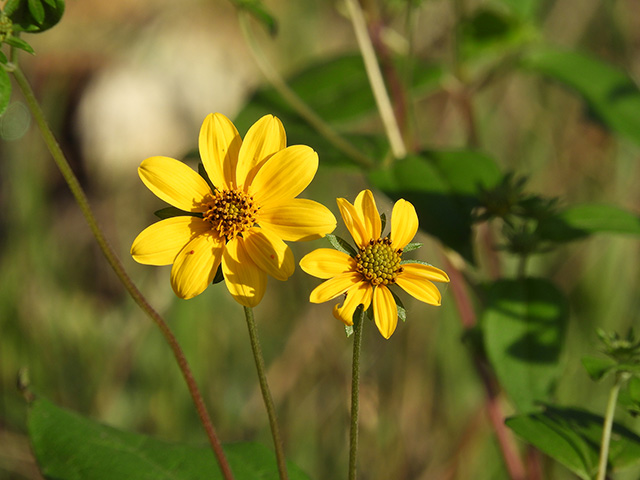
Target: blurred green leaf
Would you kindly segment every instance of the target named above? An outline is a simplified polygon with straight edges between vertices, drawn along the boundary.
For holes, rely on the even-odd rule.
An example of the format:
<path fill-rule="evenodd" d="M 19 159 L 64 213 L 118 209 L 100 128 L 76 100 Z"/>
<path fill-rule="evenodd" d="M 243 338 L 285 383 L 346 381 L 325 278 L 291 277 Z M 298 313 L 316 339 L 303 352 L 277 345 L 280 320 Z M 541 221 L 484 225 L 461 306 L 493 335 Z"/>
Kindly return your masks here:
<path fill-rule="evenodd" d="M 13 36 L 4 40 L 4 43 L 23 50 L 31 54 L 35 54 L 33 49 L 27 42 L 20 38 L 15 36 Z"/>
<path fill-rule="evenodd" d="M 34 453 L 41 471 L 46 478 L 60 480 L 181 480 L 222 479 L 214 454 L 209 447 L 174 444 L 162 441 L 143 435 L 122 431 L 103 425 L 61 408 L 44 399 L 37 399 L 29 407 L 28 429 Z M 236 479 L 241 480 L 275 480 L 279 478 L 274 454 L 267 447 L 249 442 L 225 445 L 224 449 Z M 291 479 L 303 480 L 309 477 L 289 462 L 288 466 Z"/>
<path fill-rule="evenodd" d="M 2 115 L 8 107 L 11 95 L 11 81 L 9 75 L 5 69 L 0 66 L 0 115 Z"/>
<path fill-rule="evenodd" d="M 582 363 L 588 374 L 592 379 L 596 381 L 602 378 L 613 369 L 615 368 L 616 364 L 612 359 L 605 358 L 591 357 L 585 357 L 582 359 Z"/>
<path fill-rule="evenodd" d="M 549 48 L 542 48 L 529 52 L 522 60 L 525 67 L 556 80 L 577 91 L 584 99 L 595 114 L 611 129 L 640 144 L 640 91 L 635 83 L 623 72 L 613 66 L 588 55 L 570 51 L 565 51 Z"/>
<path fill-rule="evenodd" d="M 565 337 L 568 309 L 565 297 L 553 284 L 543 279 L 527 278 L 522 280 L 500 280 L 488 286 L 487 293 L 487 306 L 482 315 L 481 321 L 485 350 L 502 386 L 519 411 L 524 412 L 531 411 L 538 402 L 547 400 L 559 372 L 559 360 Z"/>
<path fill-rule="evenodd" d="M 377 170 L 370 174 L 370 180 L 375 187 L 383 191 L 393 199 L 403 198 L 411 202 L 416 208 L 422 230 L 436 237 L 449 247 L 457 251 L 468 261 L 473 262 L 473 254 L 471 240 L 472 209 L 478 205 L 478 197 L 482 188 L 491 188 L 500 182 L 503 176 L 492 158 L 478 152 L 470 151 L 426 151 L 419 155 L 413 155 L 394 163 L 390 168 Z"/>
<path fill-rule="evenodd" d="M 264 25 L 267 29 L 270 35 L 274 36 L 277 34 L 278 26 L 274 17 L 266 10 L 260 0 L 230 0 L 239 10 L 244 10 L 250 13 L 253 17 Z"/>
<path fill-rule="evenodd" d="M 506 420 L 506 425 L 522 438 L 562 464 L 582 479 L 587 480 L 594 478 L 597 468 L 602 430 L 604 418 L 581 409 L 547 406 L 544 412 L 511 417 Z M 612 470 L 617 471 L 640 463 L 640 436 L 620 425 L 614 422 L 609 454 L 609 463 Z"/>
<path fill-rule="evenodd" d="M 14 31 L 23 31 L 31 33 L 38 33 L 46 30 L 52 27 L 58 23 L 62 17 L 65 7 L 64 0 L 8 0 L 4 9 L 5 13 L 13 22 Z"/>
<path fill-rule="evenodd" d="M 8 59 L 4 53 L 0 51 L 0 63 L 5 64 L 9 63 L 8 62 Z M 6 71 L 5 72 L 6 74 Z"/>
<path fill-rule="evenodd" d="M 542 239 L 555 242 L 566 242 L 585 237 L 591 234 L 600 233 L 627 234 L 640 235 L 640 217 L 630 212 L 615 206 L 608 205 L 586 204 L 571 207 L 541 221 L 536 232 Z"/>
<path fill-rule="evenodd" d="M 518 16 L 523 19 L 532 19 L 536 15 L 541 3 L 541 0 L 498 0 L 498 3 L 508 6 L 510 10 Z"/>

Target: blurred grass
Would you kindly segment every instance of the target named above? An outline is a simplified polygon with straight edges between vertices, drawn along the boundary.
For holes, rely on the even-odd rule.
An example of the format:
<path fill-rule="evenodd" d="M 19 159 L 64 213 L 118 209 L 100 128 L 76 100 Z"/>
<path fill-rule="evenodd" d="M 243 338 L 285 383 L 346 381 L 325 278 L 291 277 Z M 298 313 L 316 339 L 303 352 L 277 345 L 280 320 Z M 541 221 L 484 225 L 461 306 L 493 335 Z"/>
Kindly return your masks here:
<path fill-rule="evenodd" d="M 124 293 L 101 256 L 33 126 L 22 137 L 0 144 L 0 479 L 38 479 L 25 435 L 25 404 L 15 387 L 17 369 L 28 366 L 35 391 L 55 402 L 118 427 L 149 433 L 171 441 L 206 442 L 177 368 L 160 334 Z M 98 108 L 91 124 L 78 121 L 79 106 L 90 83 L 115 65 L 143 64 L 152 67 L 162 52 L 151 52 L 159 25 L 166 25 L 175 8 L 159 0 L 146 10 L 131 2 L 69 2 L 65 20 L 46 37 L 34 42 L 39 57 L 22 59 L 62 143 L 87 190 L 100 221 L 135 281 L 169 322 L 185 350 L 223 440 L 254 440 L 272 444 L 259 393 L 242 311 L 220 284 L 190 302 L 176 299 L 169 286 L 169 269 L 140 266 L 127 254 L 133 237 L 153 220 L 152 211 L 163 206 L 138 181 L 135 169 L 144 156 L 131 147 L 139 132 L 110 140 L 122 149 L 122 164 L 113 165 L 85 146 L 83 138 L 111 119 Z M 484 393 L 461 339 L 462 329 L 451 294 L 446 291 L 442 309 L 407 302 L 409 318 L 387 342 L 368 324 L 363 345 L 361 455 L 362 479 L 505 479 L 497 447 L 484 413 Z M 560 195 L 566 204 L 584 201 L 609 201 L 639 212 L 639 148 L 617 139 L 587 118 L 580 102 L 569 92 L 521 73 L 501 80 L 475 98 L 483 148 L 507 167 L 531 177 L 530 188 L 548 195 Z M 298 270 L 286 285 L 270 279 L 267 296 L 256 310 L 271 385 L 283 427 L 288 457 L 319 479 L 342 478 L 347 462 L 351 343 L 331 313 L 331 305 L 309 305 L 305 299 L 317 282 Z M 623 330 L 638 322 L 640 248 L 635 238 L 596 237 L 533 260 L 531 271 L 554 280 L 571 299 L 572 311 L 562 380 L 557 391 L 558 402 L 603 411 L 607 385 L 593 384 L 582 371 L 580 357 L 595 350 L 595 327 Z M 562 11 L 580 10 L 581 0 L 546 1 L 545 16 L 549 40 L 589 50 L 639 75 L 640 8 L 631 1 L 618 3 L 616 10 L 602 2 L 567 34 L 555 26 Z M 267 3 L 280 20 L 280 34 L 269 50 L 284 71 L 352 42 L 348 23 L 335 12 L 331 3 L 297 2 L 295 8 L 276 0 Z M 425 127 L 420 142 L 438 146 L 461 146 L 461 120 L 443 95 L 421 101 L 416 116 Z M 421 56 L 442 59 L 450 43 L 451 15 L 447 1 L 427 1 L 418 19 Z M 322 168 L 305 196 L 324 202 L 337 214 L 335 196 L 353 197 L 366 184 L 359 174 Z M 180 7 L 189 18 L 201 15 L 215 25 L 236 22 L 228 5 L 193 0 Z M 219 110 L 224 103 L 224 91 L 202 105 L 175 107 L 174 124 L 190 124 L 188 144 L 193 148 L 201 119 L 184 112 Z M 210 36 L 211 25 L 199 25 L 210 49 L 239 45 L 230 55 L 242 59 L 241 41 L 235 28 L 224 29 L 224 36 Z M 429 239 L 415 256 L 443 267 L 439 246 Z M 188 82 L 186 65 L 175 67 L 173 82 Z M 293 245 L 297 259 L 322 243 Z M 515 263 L 505 257 L 502 267 L 507 275 L 515 272 Z M 572 478 L 560 466 L 550 478 Z M 621 415 L 620 419 L 639 430 L 638 422 Z M 130 114 L 122 97 L 122 122 Z M 78 32 L 86 32 L 86 42 L 78 42 Z M 173 153 L 151 150 L 144 155 Z"/>

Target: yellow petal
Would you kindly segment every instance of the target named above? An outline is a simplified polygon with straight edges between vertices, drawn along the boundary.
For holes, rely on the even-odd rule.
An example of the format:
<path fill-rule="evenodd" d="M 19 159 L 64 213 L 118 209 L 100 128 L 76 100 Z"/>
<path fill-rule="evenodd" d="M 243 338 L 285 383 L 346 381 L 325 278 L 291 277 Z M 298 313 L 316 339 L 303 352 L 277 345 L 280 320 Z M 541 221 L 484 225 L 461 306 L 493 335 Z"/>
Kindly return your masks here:
<path fill-rule="evenodd" d="M 433 283 L 418 276 L 410 275 L 405 272 L 401 272 L 396 278 L 396 283 L 405 291 L 417 299 L 428 304 L 439 306 L 441 303 L 441 295 L 437 287 Z"/>
<path fill-rule="evenodd" d="M 450 281 L 448 275 L 442 270 L 430 265 L 419 264 L 415 263 L 402 264 L 403 274 L 422 279 L 437 282 L 441 282 L 446 283 Z"/>
<path fill-rule="evenodd" d="M 396 328 L 398 319 L 397 310 L 397 306 L 393 297 L 389 289 L 383 285 L 379 285 L 374 289 L 373 296 L 373 302 L 374 320 L 382 336 L 387 339 L 393 334 Z"/>
<path fill-rule="evenodd" d="M 359 216 L 362 220 L 369 239 L 376 239 L 380 238 L 381 232 L 381 219 L 372 192 L 369 190 L 363 190 L 356 198 L 354 205 L 359 214 Z"/>
<path fill-rule="evenodd" d="M 250 185 L 257 172 L 265 161 L 272 155 L 286 147 L 286 134 L 283 126 L 281 122 L 278 118 L 271 115 L 265 115 L 252 126 L 247 133 L 242 143 L 239 153 L 239 157 L 236 174 L 239 187 L 244 187 Z"/>
<path fill-rule="evenodd" d="M 309 253 L 300 260 L 300 266 L 305 272 L 318 278 L 326 279 L 334 277 L 343 273 L 352 272 L 356 270 L 356 263 L 354 259 L 348 255 L 335 249 L 321 248 Z"/>
<path fill-rule="evenodd" d="M 262 206 L 266 206 L 270 203 L 280 203 L 294 198 L 302 192 L 311 182 L 318 168 L 318 154 L 309 147 L 304 145 L 294 145 L 276 153 L 266 161 L 256 174 L 249 189 L 257 203 Z"/>
<path fill-rule="evenodd" d="M 333 313 L 336 318 L 340 320 L 346 325 L 353 325 L 353 316 L 358 305 L 362 304 L 365 311 L 371 304 L 373 289 L 370 283 L 366 282 L 360 282 L 349 289 L 346 293 L 346 297 L 341 307 L 339 304 L 334 306 Z"/>
<path fill-rule="evenodd" d="M 185 299 L 190 299 L 202 293 L 213 280 L 220 262 L 225 243 L 215 236 L 208 234 L 203 234 L 195 237 L 182 249 L 175 259 L 171 272 L 171 286 L 178 297 Z"/>
<path fill-rule="evenodd" d="M 138 168 L 139 175 L 144 184 L 158 197 L 168 203 L 184 211 L 201 212 L 207 209 L 202 204 L 203 199 L 211 194 L 211 190 L 205 180 L 185 164 L 172 158 L 158 156 L 145 159 Z"/>
<path fill-rule="evenodd" d="M 231 121 L 224 114 L 216 113 L 207 115 L 202 125 L 199 137 L 199 150 L 203 164 L 212 183 L 219 189 L 229 189 L 235 187 L 235 172 L 242 140 L 237 130 Z"/>
<path fill-rule="evenodd" d="M 414 206 L 409 202 L 403 199 L 399 199 L 395 204 L 392 211 L 391 226 L 391 232 L 392 248 L 397 249 L 404 248 L 414 237 L 417 232 L 419 224 L 417 215 Z"/>
<path fill-rule="evenodd" d="M 348 272 L 335 277 L 322 283 L 311 292 L 310 297 L 310 302 L 315 303 L 322 303 L 330 300 L 342 294 L 355 284 L 362 281 L 362 276 L 356 272 Z"/>
<path fill-rule="evenodd" d="M 357 209 L 344 198 L 338 198 L 337 203 L 344 222 L 352 237 L 359 248 L 362 248 L 366 246 L 372 238 L 368 236 L 368 234 L 363 222 L 359 215 Z"/>
<path fill-rule="evenodd" d="M 303 241 L 321 238 L 335 229 L 337 221 L 331 211 L 321 204 L 311 200 L 295 198 L 283 203 L 262 208 L 259 212 L 258 222 L 260 226 L 287 241 Z"/>
<path fill-rule="evenodd" d="M 242 237 L 236 237 L 227 243 L 223 254 L 222 265 L 226 285 L 229 291 L 235 300 L 242 305 L 248 307 L 254 307 L 259 304 L 266 290 L 267 277 L 266 273 L 255 264 L 248 254 Z"/>
<path fill-rule="evenodd" d="M 202 234 L 211 230 L 211 225 L 200 218 L 188 216 L 179 216 L 162 220 L 151 225 L 141 232 L 134 241 L 131 248 L 131 254 L 134 260 L 142 264 L 153 265 L 171 265 L 180 251 L 197 235 Z"/>
<path fill-rule="evenodd" d="M 248 254 L 257 266 L 273 277 L 282 281 L 286 280 L 293 274 L 295 267 L 295 263 L 293 254 L 290 248 L 276 235 L 263 229 L 254 227 L 244 233 L 244 243 Z"/>

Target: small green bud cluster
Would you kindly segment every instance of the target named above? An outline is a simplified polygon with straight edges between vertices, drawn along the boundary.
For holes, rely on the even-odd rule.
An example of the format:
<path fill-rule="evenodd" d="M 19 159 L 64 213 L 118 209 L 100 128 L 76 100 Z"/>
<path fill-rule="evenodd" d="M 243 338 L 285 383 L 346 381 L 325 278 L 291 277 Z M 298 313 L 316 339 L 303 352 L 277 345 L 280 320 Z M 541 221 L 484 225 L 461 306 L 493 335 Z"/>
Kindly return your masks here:
<path fill-rule="evenodd" d="M 3 13 L 5 12 L 0 11 L 0 43 L 4 42 L 7 39 L 12 37 L 13 31 L 13 24 L 10 18 Z"/>
<path fill-rule="evenodd" d="M 400 264 L 401 258 L 402 250 L 394 250 L 391 245 L 391 240 L 386 237 L 381 239 L 370 240 L 369 244 L 360 250 L 356 257 L 356 270 L 362 274 L 372 285 L 386 285 L 394 282 L 398 274 L 402 272 L 402 268 Z"/>

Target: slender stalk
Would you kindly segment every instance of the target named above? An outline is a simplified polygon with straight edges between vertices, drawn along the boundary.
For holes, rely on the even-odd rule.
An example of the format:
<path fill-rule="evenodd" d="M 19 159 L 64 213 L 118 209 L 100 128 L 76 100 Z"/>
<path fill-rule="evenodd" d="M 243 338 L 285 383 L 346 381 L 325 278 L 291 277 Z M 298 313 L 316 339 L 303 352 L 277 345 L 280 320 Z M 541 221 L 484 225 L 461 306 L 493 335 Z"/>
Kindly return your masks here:
<path fill-rule="evenodd" d="M 608 401 L 606 411 L 601 442 L 601 446 L 598 471 L 597 480 L 605 480 L 607 468 L 610 441 L 613 421 L 619 390 L 628 378 L 628 373 L 622 372 L 617 374 L 615 382 L 610 392 Z"/>
<path fill-rule="evenodd" d="M 360 356 L 362 340 L 362 334 L 364 323 L 364 308 L 361 313 L 359 322 L 354 329 L 352 373 L 351 408 L 350 443 L 349 480 L 355 480 L 357 467 L 358 435 L 359 394 L 360 360 Z"/>
<path fill-rule="evenodd" d="M 373 163 L 370 159 L 342 137 L 320 117 L 293 91 L 267 59 L 251 31 L 247 14 L 240 12 L 239 19 L 242 32 L 259 69 L 273 87 L 305 121 L 337 149 L 346 155 L 361 166 L 367 168 L 373 167 Z"/>
<path fill-rule="evenodd" d="M 120 261 L 101 230 L 92 211 L 87 198 L 79 182 L 54 136 L 52 131 L 27 79 L 17 64 L 14 63 L 8 66 L 24 96 L 33 117 L 53 158 L 83 214 L 96 240 L 106 259 L 125 288 L 132 298 L 147 314 L 159 328 L 172 351 L 184 378 L 203 426 L 207 435 L 223 476 L 227 480 L 233 480 L 233 475 L 207 410 L 202 396 L 198 388 L 185 356 L 176 338 L 165 321 L 151 306 L 129 277 Z"/>
<path fill-rule="evenodd" d="M 281 480 L 287 480 L 288 476 L 283 446 L 277 420 L 275 406 L 270 391 L 267 380 L 265 366 L 257 331 L 257 329 L 252 308 L 244 306 L 244 310 L 250 338 L 251 345 L 255 362 L 264 403 L 267 411 L 274 444 L 279 475 Z"/>
<path fill-rule="evenodd" d="M 357 41 L 361 52 L 369 80 L 376 102 L 391 148 L 394 158 L 399 159 L 407 156 L 407 150 L 398 125 L 376 56 L 371 39 L 368 34 L 367 27 L 362 10 L 357 0 L 346 0 L 347 5 L 352 22 Z"/>

